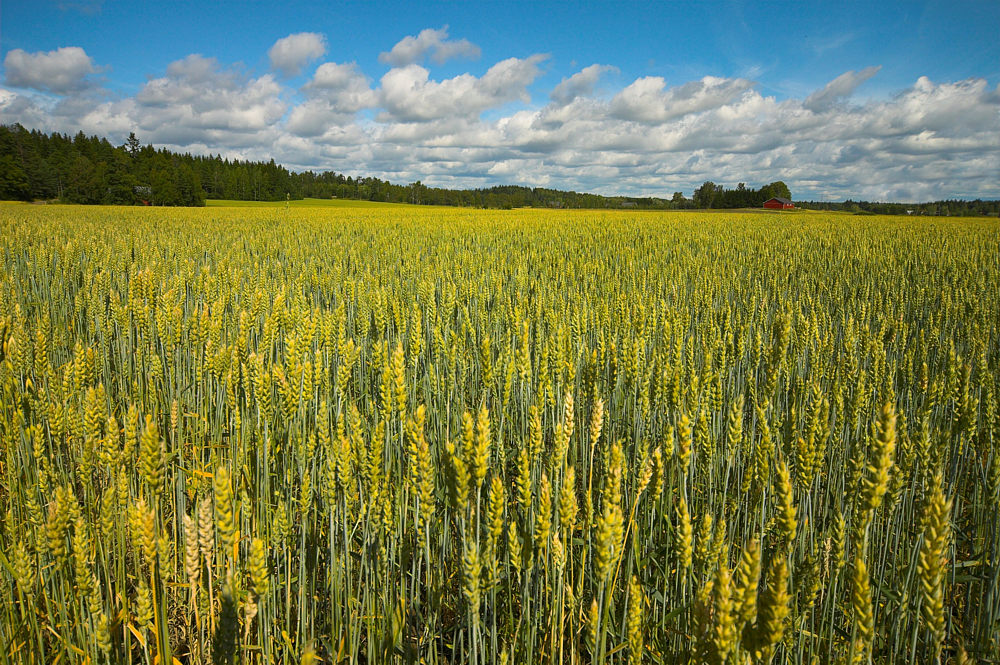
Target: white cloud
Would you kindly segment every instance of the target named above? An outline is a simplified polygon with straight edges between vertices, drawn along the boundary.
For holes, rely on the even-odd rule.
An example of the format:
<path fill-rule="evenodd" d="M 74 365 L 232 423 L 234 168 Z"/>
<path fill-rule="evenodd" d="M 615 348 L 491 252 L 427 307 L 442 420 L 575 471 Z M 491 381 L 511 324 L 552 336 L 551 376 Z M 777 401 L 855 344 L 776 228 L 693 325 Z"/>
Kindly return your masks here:
<path fill-rule="evenodd" d="M 269 49 L 268 54 L 272 67 L 286 77 L 292 77 L 298 75 L 306 64 L 326 54 L 326 39 L 321 33 L 305 32 L 289 35 L 276 41 L 274 45 Z"/>
<path fill-rule="evenodd" d="M 469 73 L 434 81 L 426 67 L 413 63 L 394 67 L 374 82 L 354 63 L 323 62 L 297 91 L 271 74 L 257 76 L 197 54 L 170 64 L 132 96 L 116 97 L 92 87 L 47 82 L 16 88 L 0 88 L 0 117 L 47 131 L 98 133 L 120 143 L 134 129 L 142 140 L 177 150 L 277 161 L 296 169 L 332 170 L 437 186 L 478 187 L 501 183 L 521 183 L 587 191 L 668 196 L 678 190 L 688 193 L 706 179 L 732 187 L 740 181 L 755 186 L 782 178 L 797 198 L 925 200 L 951 196 L 996 197 L 1000 161 L 1000 90 L 981 78 L 938 83 L 923 77 L 890 98 L 843 103 L 875 68 L 845 73 L 808 97 L 781 99 L 764 94 L 747 79 L 707 77 L 670 86 L 660 77 L 639 78 L 609 90 L 611 65 L 589 65 L 546 90 L 537 90 L 543 55 L 502 60 L 479 76 Z"/>
<path fill-rule="evenodd" d="M 340 124 L 343 118 L 343 114 L 339 113 L 328 104 L 320 100 L 308 100 L 291 110 L 287 122 L 287 128 L 293 134 L 300 137 L 314 137 L 319 136 L 326 132 L 331 125 Z"/>
<path fill-rule="evenodd" d="M 324 63 L 318 67 L 313 77 L 305 87 L 312 89 L 341 89 L 354 86 L 359 81 L 364 82 L 367 88 L 367 79 L 356 64 Z"/>
<path fill-rule="evenodd" d="M 817 55 L 824 56 L 827 52 L 840 49 L 856 39 L 857 35 L 851 32 L 837 34 L 821 33 L 821 36 L 808 39 L 803 43 Z"/>
<path fill-rule="evenodd" d="M 821 112 L 828 109 L 839 100 L 849 97 L 860 84 L 871 78 L 880 70 L 882 66 L 872 66 L 859 71 L 848 71 L 837 77 L 821 89 L 808 96 L 802 105 L 815 112 Z"/>
<path fill-rule="evenodd" d="M 61 47 L 49 52 L 29 53 L 21 49 L 14 49 L 8 52 L 4 60 L 5 80 L 6 84 L 13 87 L 30 88 L 41 91 L 62 94 L 76 92 L 88 87 L 87 76 L 97 72 L 93 61 L 81 47 Z"/>
<path fill-rule="evenodd" d="M 308 99 L 292 109 L 287 119 L 286 126 L 289 132 L 300 137 L 340 136 L 345 128 L 353 123 L 355 114 L 364 109 L 373 107 L 377 102 L 377 96 L 371 88 L 369 79 L 362 73 L 356 64 L 324 63 L 318 67 L 312 78 L 302 89 Z"/>
<path fill-rule="evenodd" d="M 537 55 L 524 59 L 510 58 L 493 65 L 480 79 L 467 73 L 438 82 L 429 80 L 429 70 L 414 64 L 392 69 L 383 76 L 380 83 L 380 102 L 386 112 L 382 115 L 383 119 L 407 122 L 420 122 L 449 117 L 468 117 L 515 100 L 531 101 L 526 88 L 540 73 L 538 65 L 546 56 Z"/>
<path fill-rule="evenodd" d="M 429 54 L 432 61 L 439 64 L 455 58 L 477 59 L 482 54 L 479 47 L 466 39 L 448 40 L 448 25 L 439 29 L 424 29 L 416 36 L 406 36 L 389 51 L 380 53 L 379 61 L 394 67 L 400 67 L 420 62 Z"/>
<path fill-rule="evenodd" d="M 50 115 L 33 99 L 25 95 L 20 95 L 8 89 L 0 88 L 0 117 L 5 118 L 4 123 L 10 123 L 17 122 L 28 128 L 35 128 L 47 131 L 54 130 L 50 123 Z"/>
<path fill-rule="evenodd" d="M 241 148 L 254 145 L 265 145 L 279 133 L 277 125 L 288 108 L 282 97 L 284 90 L 270 74 L 251 79 L 233 69 L 223 67 L 213 58 L 191 55 L 169 65 L 165 76 L 152 79 L 132 98 L 106 104 L 102 113 L 127 117 L 144 140 L 176 146 L 203 144 L 220 148 Z"/>
<path fill-rule="evenodd" d="M 746 79 L 734 79 L 706 76 L 700 80 L 667 89 L 663 77 L 646 77 L 638 79 L 624 89 L 612 100 L 611 107 L 612 114 L 622 119 L 651 124 L 662 123 L 692 113 L 704 111 L 725 105 L 752 87 L 753 83 Z"/>
<path fill-rule="evenodd" d="M 571 76 L 562 80 L 550 93 L 550 98 L 560 104 L 567 104 L 577 98 L 591 94 L 598 81 L 603 74 L 618 71 L 616 66 L 593 64 Z"/>
<path fill-rule="evenodd" d="M 329 103 L 335 110 L 345 113 L 352 113 L 374 106 L 377 102 L 376 96 L 370 85 L 370 81 L 360 70 L 356 64 L 323 63 L 316 71 L 313 77 L 304 87 L 304 91 L 313 99 L 320 98 Z"/>

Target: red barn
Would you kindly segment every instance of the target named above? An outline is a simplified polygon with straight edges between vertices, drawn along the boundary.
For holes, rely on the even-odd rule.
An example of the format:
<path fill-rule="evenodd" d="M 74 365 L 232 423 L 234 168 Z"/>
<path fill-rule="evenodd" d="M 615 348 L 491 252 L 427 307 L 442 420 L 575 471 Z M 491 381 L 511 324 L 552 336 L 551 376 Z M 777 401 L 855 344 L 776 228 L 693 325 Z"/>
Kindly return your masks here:
<path fill-rule="evenodd" d="M 794 205 L 791 201 L 785 198 L 775 197 L 764 202 L 763 207 L 769 209 L 793 209 Z"/>

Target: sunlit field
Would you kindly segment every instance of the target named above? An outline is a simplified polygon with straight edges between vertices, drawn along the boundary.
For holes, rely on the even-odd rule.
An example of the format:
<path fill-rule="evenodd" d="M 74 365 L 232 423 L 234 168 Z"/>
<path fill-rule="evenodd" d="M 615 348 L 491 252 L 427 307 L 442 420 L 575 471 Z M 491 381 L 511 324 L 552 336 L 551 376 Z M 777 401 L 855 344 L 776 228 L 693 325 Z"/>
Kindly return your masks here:
<path fill-rule="evenodd" d="M 342 199 L 333 198 L 329 199 L 307 198 L 287 201 L 250 201 L 211 199 L 205 202 L 208 207 L 243 207 L 266 208 L 354 208 L 366 208 L 397 209 L 405 206 L 405 204 L 392 204 L 360 200 Z"/>
<path fill-rule="evenodd" d="M 395 206 L 287 206 L 190 210 L 0 205 L 0 663 L 735 663 L 996 662 L 1000 655 L 1000 411 L 1000 225 L 997 221 L 806 214 L 493 211 Z"/>

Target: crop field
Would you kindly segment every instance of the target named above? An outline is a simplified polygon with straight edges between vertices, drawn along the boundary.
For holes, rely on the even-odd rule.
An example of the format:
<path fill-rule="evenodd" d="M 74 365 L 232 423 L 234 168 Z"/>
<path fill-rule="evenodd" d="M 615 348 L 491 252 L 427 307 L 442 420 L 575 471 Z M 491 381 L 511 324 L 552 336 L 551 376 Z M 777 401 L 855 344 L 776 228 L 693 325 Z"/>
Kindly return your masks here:
<path fill-rule="evenodd" d="M 408 207 L 404 204 L 392 204 L 366 201 L 362 200 L 305 198 L 291 201 L 252 201 L 211 199 L 205 202 L 208 207 L 242 207 L 265 208 L 351 208 L 380 209 L 384 211 Z"/>
<path fill-rule="evenodd" d="M 448 209 L 368 206 L 154 209 L 2 205 L 0 226 L 0 663 L 863 663 L 996 663 L 1000 657 L 1000 324 L 1000 224 L 996 221 L 871 216 Z"/>

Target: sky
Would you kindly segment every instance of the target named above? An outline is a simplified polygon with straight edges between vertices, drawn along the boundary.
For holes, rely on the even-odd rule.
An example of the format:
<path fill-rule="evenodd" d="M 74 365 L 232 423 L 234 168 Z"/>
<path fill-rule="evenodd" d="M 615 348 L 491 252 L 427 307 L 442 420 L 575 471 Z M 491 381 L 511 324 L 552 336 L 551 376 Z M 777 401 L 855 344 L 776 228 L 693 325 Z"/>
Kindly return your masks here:
<path fill-rule="evenodd" d="M 1000 197 L 1000 1 L 940 2 L 389 2 L 117 2 L 110 0 L 1 0 L 0 7 L 0 122 L 49 131 L 98 134 L 120 145 L 133 130 L 142 142 L 190 153 L 275 161 L 295 170 L 322 170 L 444 187 L 480 187 L 513 183 L 609 194 L 661 196 L 691 192 L 706 179 L 728 187 L 786 181 L 797 200 L 921 200 Z"/>

